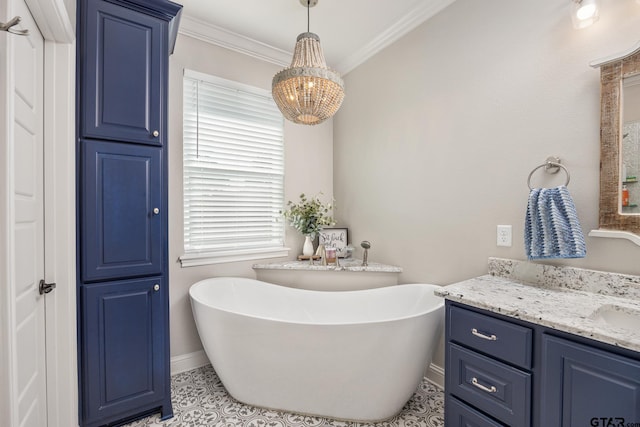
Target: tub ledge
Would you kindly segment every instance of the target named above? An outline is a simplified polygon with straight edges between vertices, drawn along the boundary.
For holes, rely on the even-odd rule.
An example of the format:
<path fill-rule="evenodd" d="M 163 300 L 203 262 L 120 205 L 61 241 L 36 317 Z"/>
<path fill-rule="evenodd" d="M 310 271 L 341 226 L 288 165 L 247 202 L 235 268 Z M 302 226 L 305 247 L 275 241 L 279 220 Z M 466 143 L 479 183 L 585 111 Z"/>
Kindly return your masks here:
<path fill-rule="evenodd" d="M 252 266 L 253 270 L 289 270 L 312 271 L 343 271 L 366 272 L 395 273 L 400 273 L 403 271 L 401 267 L 372 262 L 369 262 L 367 266 L 362 266 L 362 260 L 358 259 L 339 259 L 339 266 L 333 265 L 322 265 L 320 261 L 316 261 L 312 264 L 308 261 L 302 261 L 294 260 L 266 263 L 257 263 Z"/>
<path fill-rule="evenodd" d="M 341 290 L 358 290 L 397 285 L 399 274 L 403 271 L 401 267 L 373 262 L 369 262 L 367 266 L 363 266 L 361 259 L 339 259 L 339 266 L 333 265 L 322 265 L 318 260 L 312 264 L 308 261 L 291 260 L 276 262 L 254 264 L 253 268 L 258 279 L 271 283 L 303 289 L 332 291 Z"/>

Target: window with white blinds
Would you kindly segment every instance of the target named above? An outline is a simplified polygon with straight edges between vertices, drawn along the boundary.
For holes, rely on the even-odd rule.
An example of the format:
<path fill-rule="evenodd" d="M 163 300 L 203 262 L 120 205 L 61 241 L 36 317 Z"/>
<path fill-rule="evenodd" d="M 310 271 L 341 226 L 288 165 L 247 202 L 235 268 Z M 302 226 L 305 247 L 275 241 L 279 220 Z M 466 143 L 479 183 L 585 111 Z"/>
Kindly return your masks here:
<path fill-rule="evenodd" d="M 284 195 L 284 120 L 269 92 L 185 69 L 184 80 L 183 141 L 184 239 L 185 255 L 181 258 L 182 266 L 284 255 L 284 223 L 281 218 Z"/>

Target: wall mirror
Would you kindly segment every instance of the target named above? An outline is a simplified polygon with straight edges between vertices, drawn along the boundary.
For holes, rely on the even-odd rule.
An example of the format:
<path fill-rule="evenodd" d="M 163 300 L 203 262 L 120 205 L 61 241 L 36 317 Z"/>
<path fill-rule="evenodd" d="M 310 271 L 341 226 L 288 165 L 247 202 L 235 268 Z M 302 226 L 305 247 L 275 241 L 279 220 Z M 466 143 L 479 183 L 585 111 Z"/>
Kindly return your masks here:
<path fill-rule="evenodd" d="M 640 246 L 640 76 L 640 42 L 635 47 L 626 52 L 590 63 L 595 68 L 600 68 L 601 78 L 601 145 L 600 178 L 599 222 L 599 230 L 592 231 L 589 235 L 603 237 L 618 237 L 630 239 Z"/>

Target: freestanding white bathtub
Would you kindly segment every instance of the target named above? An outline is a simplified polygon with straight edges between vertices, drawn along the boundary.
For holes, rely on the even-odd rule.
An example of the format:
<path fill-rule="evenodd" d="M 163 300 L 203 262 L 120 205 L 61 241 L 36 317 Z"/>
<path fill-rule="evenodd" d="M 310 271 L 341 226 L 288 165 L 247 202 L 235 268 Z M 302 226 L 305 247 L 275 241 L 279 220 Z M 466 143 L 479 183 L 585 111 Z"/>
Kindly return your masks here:
<path fill-rule="evenodd" d="M 261 407 L 346 420 L 375 421 L 387 419 L 397 414 L 416 390 L 430 361 L 441 332 L 444 316 L 444 300 L 434 295 L 435 285 L 413 284 L 357 291 L 329 292 L 295 289 L 250 279 L 229 277 L 207 279 L 194 284 L 189 291 L 197 328 L 206 353 L 227 391 L 240 402 Z"/>

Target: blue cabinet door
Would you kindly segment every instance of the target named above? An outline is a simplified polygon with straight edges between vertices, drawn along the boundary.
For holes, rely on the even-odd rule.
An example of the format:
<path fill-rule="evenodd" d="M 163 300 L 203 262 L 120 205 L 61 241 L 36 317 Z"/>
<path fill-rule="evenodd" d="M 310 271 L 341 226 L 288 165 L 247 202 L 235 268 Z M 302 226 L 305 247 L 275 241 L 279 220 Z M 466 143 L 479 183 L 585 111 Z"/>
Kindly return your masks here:
<path fill-rule="evenodd" d="M 81 181 L 81 256 L 83 282 L 160 274 L 163 272 L 163 260 L 164 230 L 162 218 L 165 214 L 161 166 L 162 150 L 155 147 L 123 143 L 92 141 L 82 141 L 81 146 L 83 161 Z"/>
<path fill-rule="evenodd" d="M 82 339 L 82 384 L 84 397 L 83 404 L 83 425 L 88 427 L 107 424 L 125 417 L 127 413 L 138 413 L 154 409 L 162 405 L 165 391 L 166 359 L 166 306 L 167 290 L 161 277 L 131 280 L 81 286 L 80 290 L 82 302 L 82 326 L 80 332 Z"/>
<path fill-rule="evenodd" d="M 544 334 L 542 348 L 543 356 L 541 394 L 541 425 L 546 426 L 571 427 L 594 426 L 623 426 L 640 424 L 640 361 L 631 359 L 605 351 Z"/>
<path fill-rule="evenodd" d="M 163 140 L 163 103 L 165 99 L 164 85 L 167 56 L 167 23 L 146 14 L 126 8 L 105 0 L 86 0 L 81 3 L 82 19 L 82 32 L 79 41 L 85 54 L 85 58 L 80 58 L 82 95 L 80 102 L 81 126 L 81 137 L 161 145 Z"/>

